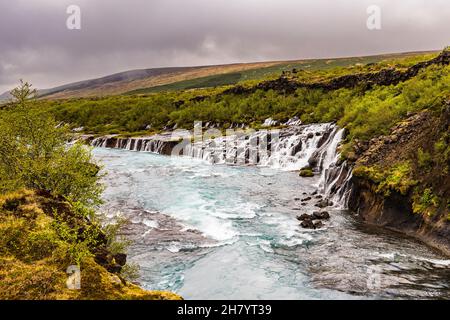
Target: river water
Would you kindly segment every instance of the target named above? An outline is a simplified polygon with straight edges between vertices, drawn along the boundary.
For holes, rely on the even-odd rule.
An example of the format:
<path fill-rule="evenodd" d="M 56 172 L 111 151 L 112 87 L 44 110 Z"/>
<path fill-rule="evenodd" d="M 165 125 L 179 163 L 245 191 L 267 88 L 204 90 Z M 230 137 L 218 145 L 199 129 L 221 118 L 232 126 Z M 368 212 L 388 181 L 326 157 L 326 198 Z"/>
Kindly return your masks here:
<path fill-rule="evenodd" d="M 318 200 L 315 194 L 320 178 L 300 178 L 297 173 L 261 167 L 245 166 L 212 165 L 203 160 L 184 157 L 170 157 L 147 153 L 114 149 L 94 148 L 95 157 L 105 166 L 105 204 L 101 211 L 110 219 L 124 217 L 129 221 L 123 232 L 133 243 L 129 249 L 129 260 L 140 267 L 140 284 L 146 289 L 175 291 L 187 299 L 312 299 L 411 298 L 450 298 L 450 260 L 415 240 L 365 225 L 350 213 L 337 209 L 329 210 L 331 218 L 321 230 L 302 230 L 295 216 L 317 210 L 314 205 Z M 300 200 L 311 196 L 309 202 Z"/>

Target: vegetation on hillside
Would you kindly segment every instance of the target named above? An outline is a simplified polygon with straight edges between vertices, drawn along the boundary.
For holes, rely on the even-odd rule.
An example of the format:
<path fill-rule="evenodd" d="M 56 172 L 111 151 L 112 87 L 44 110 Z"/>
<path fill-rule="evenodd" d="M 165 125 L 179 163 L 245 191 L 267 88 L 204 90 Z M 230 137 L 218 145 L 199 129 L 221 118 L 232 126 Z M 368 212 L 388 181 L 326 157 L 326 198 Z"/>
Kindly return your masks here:
<path fill-rule="evenodd" d="M 425 219 L 441 227 L 450 221 L 450 100 L 441 106 L 419 112 L 398 123 L 387 135 L 378 137 L 372 141 L 365 152 L 357 158 L 353 173 L 357 180 L 369 181 L 373 192 L 386 198 L 399 196 L 403 198 L 412 213 L 420 215 Z"/>
<path fill-rule="evenodd" d="M 100 198 L 102 186 L 99 182 L 99 167 L 93 160 L 89 149 L 81 144 L 67 145 L 70 135 L 67 127 L 55 121 L 52 116 L 43 110 L 29 107 L 29 99 L 33 97 L 35 92 L 28 83 L 21 83 L 20 87 L 12 91 L 15 101 L 0 112 L 0 299 L 157 299 L 180 298 L 173 294 L 161 292 L 147 292 L 126 281 L 122 272 L 127 256 L 122 252 L 114 252 L 113 247 L 118 248 L 115 235 L 107 232 L 96 219 L 95 208 L 101 202 Z M 65 285 L 68 278 L 66 271 L 70 265 L 78 266 L 81 271 L 81 290 L 71 290 Z"/>
<path fill-rule="evenodd" d="M 126 94 L 143 94 L 201 88 L 211 88 L 220 86 L 240 84 L 245 85 L 250 85 L 255 84 L 264 80 L 274 79 L 284 72 L 294 70 L 294 76 L 299 80 L 318 80 L 321 76 L 326 77 L 331 75 L 338 70 L 341 74 L 352 73 L 363 70 L 366 65 L 371 68 L 385 67 L 389 67 L 393 64 L 400 66 L 409 66 L 421 60 L 430 58 L 435 54 L 429 54 L 409 53 L 411 54 L 387 55 L 382 55 L 362 57 L 356 57 L 332 59 L 313 59 L 297 61 L 275 63 L 271 66 L 250 69 L 237 72 L 230 72 L 183 80 L 165 84 L 165 85 L 154 86 L 130 91 Z M 329 71 L 334 69 L 333 73 Z"/>
<path fill-rule="evenodd" d="M 364 87 L 346 88 L 330 91 L 316 89 L 298 88 L 294 94 L 284 94 L 273 90 L 265 91 L 259 90 L 247 95 L 221 94 L 223 90 L 219 88 L 154 94 L 142 96 L 116 96 L 104 98 L 51 101 L 39 101 L 36 106 L 53 114 L 58 120 L 68 123 L 73 127 L 83 127 L 85 132 L 94 134 L 143 132 L 150 126 L 152 131 L 157 131 L 177 125 L 178 128 L 192 128 L 194 121 L 217 123 L 225 129 L 234 123 L 250 125 L 256 127 L 270 117 L 281 122 L 297 116 L 305 123 L 337 121 L 339 125 L 347 128 L 349 132 L 348 140 L 357 139 L 368 140 L 375 136 L 385 133 L 391 126 L 409 113 L 440 105 L 448 94 L 450 83 L 450 66 L 431 66 L 420 72 L 418 76 L 396 85 L 386 86 L 376 86 L 368 90 Z M 339 68 L 311 74 L 303 73 L 295 75 L 305 81 L 309 76 L 310 81 L 322 80 L 353 71 Z M 417 56 L 398 64 L 398 68 L 405 68 L 418 60 Z M 372 65 L 360 68 L 368 72 L 382 68 L 389 62 L 383 62 L 381 66 Z"/>

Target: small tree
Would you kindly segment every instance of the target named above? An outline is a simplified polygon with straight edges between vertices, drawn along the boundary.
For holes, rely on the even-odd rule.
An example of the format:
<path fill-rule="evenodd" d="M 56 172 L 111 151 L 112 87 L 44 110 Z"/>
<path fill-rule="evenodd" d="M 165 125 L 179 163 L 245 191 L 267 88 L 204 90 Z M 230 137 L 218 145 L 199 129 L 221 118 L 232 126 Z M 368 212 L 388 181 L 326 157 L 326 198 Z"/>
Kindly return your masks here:
<path fill-rule="evenodd" d="M 36 92 L 29 83 L 21 81 L 20 85 L 10 92 L 14 100 L 6 109 L 0 111 L 0 192 L 10 191 L 19 188 L 28 188 L 47 192 L 53 196 L 63 198 L 73 203 L 78 202 L 89 207 L 99 203 L 102 187 L 99 183 L 98 167 L 94 162 L 89 148 L 79 143 L 69 145 L 70 133 L 68 127 L 58 124 L 53 117 L 39 107 L 39 103 L 36 99 Z"/>
<path fill-rule="evenodd" d="M 10 94 L 13 98 L 14 99 L 17 106 L 24 107 L 26 106 L 26 102 L 31 99 L 35 99 L 37 97 L 37 93 L 36 89 L 32 89 L 32 85 L 27 82 L 24 82 L 21 78 L 20 83 L 20 85 L 12 90 Z"/>

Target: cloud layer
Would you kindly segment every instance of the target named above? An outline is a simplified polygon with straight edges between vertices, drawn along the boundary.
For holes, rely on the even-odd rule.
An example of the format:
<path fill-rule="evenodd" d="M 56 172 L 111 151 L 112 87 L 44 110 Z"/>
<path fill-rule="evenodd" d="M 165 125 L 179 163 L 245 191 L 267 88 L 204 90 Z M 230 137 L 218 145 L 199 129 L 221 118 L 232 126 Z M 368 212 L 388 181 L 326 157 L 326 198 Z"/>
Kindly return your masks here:
<path fill-rule="evenodd" d="M 131 69 L 164 66 L 180 66 L 323 57 L 347 56 L 418 50 L 440 49 L 450 44 L 450 2 L 446 0 L 317 0 L 313 1 L 299 0 L 54 0 L 18 0 L 0 2 L 0 93 L 14 86 L 20 77 L 32 81 L 39 89 Z M 372 32 L 366 28 L 367 7 L 374 4 L 380 6 L 382 11 L 382 30 Z M 81 30 L 67 30 L 66 25 L 66 8 L 73 3 L 81 7 Z"/>

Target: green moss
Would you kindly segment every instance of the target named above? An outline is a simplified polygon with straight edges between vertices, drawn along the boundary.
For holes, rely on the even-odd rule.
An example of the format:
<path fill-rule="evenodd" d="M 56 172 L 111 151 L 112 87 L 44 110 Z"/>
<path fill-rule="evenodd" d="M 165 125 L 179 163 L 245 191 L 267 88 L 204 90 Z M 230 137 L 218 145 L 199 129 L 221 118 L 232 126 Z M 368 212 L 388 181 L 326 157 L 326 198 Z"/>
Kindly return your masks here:
<path fill-rule="evenodd" d="M 420 148 L 419 148 L 417 153 L 418 165 L 419 167 L 425 170 L 429 170 L 431 167 L 433 163 L 432 156 L 430 155 L 431 154 L 422 150 L 424 149 Z"/>
<path fill-rule="evenodd" d="M 299 175 L 299 176 L 304 177 L 313 177 L 314 175 L 313 170 L 312 172 L 311 168 L 304 168 L 300 170 Z"/>
<path fill-rule="evenodd" d="M 421 192 L 417 187 L 412 198 L 413 200 L 413 204 L 412 208 L 414 213 L 423 215 L 432 216 L 436 211 L 439 208 L 440 202 L 439 198 L 434 194 L 432 188 L 427 188 Z"/>
<path fill-rule="evenodd" d="M 79 228 L 70 229 L 66 225 L 60 226 L 61 222 L 53 217 L 55 211 L 48 208 L 48 199 L 30 191 L 24 190 L 11 193 L 0 195 L 0 300 L 11 299 L 109 299 L 182 299 L 177 295 L 169 292 L 157 291 L 146 291 L 110 273 L 102 266 L 96 263 L 90 250 L 94 250 L 80 234 L 73 233 Z M 81 271 L 81 290 L 69 290 L 66 285 L 67 276 L 66 271 L 68 265 L 79 264 Z M 66 210 L 57 216 L 68 218 L 71 214 L 70 208 L 63 204 L 56 202 L 52 202 L 54 207 Z M 124 275 L 130 277 L 135 275 L 136 270 L 132 266 L 124 270 Z M 90 229 L 88 221 L 78 226 L 86 230 Z"/>
<path fill-rule="evenodd" d="M 438 141 L 435 143 L 434 148 L 434 157 L 435 163 L 439 165 L 441 169 L 443 175 L 448 175 L 450 170 L 450 132 L 444 132 Z"/>
<path fill-rule="evenodd" d="M 412 178 L 410 162 L 403 162 L 386 169 L 382 169 L 376 166 L 366 167 L 368 166 L 356 166 L 353 172 L 354 176 L 370 180 L 376 184 L 375 190 L 376 192 L 385 196 L 390 196 L 391 192 L 394 191 L 404 195 L 408 193 L 413 186 L 417 185 L 418 182 Z"/>

